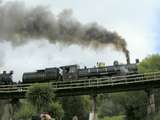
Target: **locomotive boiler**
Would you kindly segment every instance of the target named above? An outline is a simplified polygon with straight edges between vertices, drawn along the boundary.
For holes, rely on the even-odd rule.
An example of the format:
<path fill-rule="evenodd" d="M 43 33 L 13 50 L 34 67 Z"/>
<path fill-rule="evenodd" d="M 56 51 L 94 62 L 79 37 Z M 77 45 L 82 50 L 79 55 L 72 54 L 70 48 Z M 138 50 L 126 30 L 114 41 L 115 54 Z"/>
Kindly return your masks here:
<path fill-rule="evenodd" d="M 30 72 L 24 73 L 22 79 L 23 83 L 32 83 L 41 82 L 45 82 L 56 81 L 60 79 L 59 76 L 60 78 L 59 69 L 55 67 L 53 68 L 48 68 L 40 70 L 38 70 L 35 72 Z"/>

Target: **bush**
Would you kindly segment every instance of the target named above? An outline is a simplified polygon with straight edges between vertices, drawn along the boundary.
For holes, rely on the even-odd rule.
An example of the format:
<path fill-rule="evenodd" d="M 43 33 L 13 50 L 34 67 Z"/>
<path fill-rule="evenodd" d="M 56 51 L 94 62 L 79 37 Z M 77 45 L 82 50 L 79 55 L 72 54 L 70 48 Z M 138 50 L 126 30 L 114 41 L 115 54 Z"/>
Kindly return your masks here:
<path fill-rule="evenodd" d="M 28 103 L 23 103 L 20 109 L 15 115 L 16 119 L 21 120 L 21 119 L 26 120 L 30 119 L 32 116 L 36 114 L 36 112 L 34 111 L 36 111 L 34 107 L 32 105 Z"/>

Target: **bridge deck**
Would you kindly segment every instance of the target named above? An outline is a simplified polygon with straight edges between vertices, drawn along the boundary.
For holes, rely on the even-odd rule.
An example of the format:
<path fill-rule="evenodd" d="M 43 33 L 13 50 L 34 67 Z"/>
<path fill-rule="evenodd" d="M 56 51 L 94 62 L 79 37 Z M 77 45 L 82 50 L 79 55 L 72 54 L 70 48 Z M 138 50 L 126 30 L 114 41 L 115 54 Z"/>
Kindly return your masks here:
<path fill-rule="evenodd" d="M 47 83 L 53 86 L 53 87 L 56 91 L 56 95 L 59 96 L 63 96 L 80 95 L 97 94 L 104 93 L 117 92 L 124 91 L 137 90 L 141 90 L 160 87 L 160 72 L 154 72 L 152 73 L 138 74 L 122 76 L 112 77 L 96 78 L 79 80 L 75 80 L 61 81 L 49 83 Z M 0 85 L 0 99 L 19 98 L 24 98 L 26 93 L 28 89 L 32 84 L 17 84 L 13 85 Z"/>

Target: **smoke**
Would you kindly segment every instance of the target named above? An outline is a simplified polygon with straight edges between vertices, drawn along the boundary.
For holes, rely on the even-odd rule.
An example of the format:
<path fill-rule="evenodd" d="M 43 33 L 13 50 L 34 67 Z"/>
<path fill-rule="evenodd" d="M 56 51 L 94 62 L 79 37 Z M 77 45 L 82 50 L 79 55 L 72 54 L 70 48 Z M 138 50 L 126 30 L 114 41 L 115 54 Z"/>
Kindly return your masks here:
<path fill-rule="evenodd" d="M 108 30 L 101 26 L 96 23 L 86 24 L 85 25 L 81 23 L 72 16 L 72 10 L 64 10 L 58 15 L 57 16 L 51 12 L 48 8 L 41 6 L 40 6 L 33 8 L 26 8 L 24 4 L 19 2 L 6 2 L 8 3 L 0 4 L 0 41 L 5 40 L 9 41 L 14 45 L 18 45 L 22 44 L 32 39 L 29 38 L 34 38 L 39 39 L 43 38 L 47 39 L 52 43 L 60 43 L 66 45 L 78 44 L 78 45 L 86 47 L 91 47 L 95 49 L 102 48 L 103 48 L 109 45 L 113 45 L 116 50 L 120 50 L 125 53 L 127 59 L 129 60 L 129 53 L 127 49 L 127 45 L 125 40 L 115 32 L 108 31 Z"/>
<path fill-rule="evenodd" d="M 2 44 L 0 42 L 0 66 L 1 68 L 4 64 L 5 53 L 5 49 L 3 45 L 2 46 L 3 42 Z"/>
<path fill-rule="evenodd" d="M 0 59 L 1 57 L 0 62 L 0 67 L 3 66 L 4 62 L 4 55 L 5 57 L 3 50 L 2 52 L 0 48 Z"/>

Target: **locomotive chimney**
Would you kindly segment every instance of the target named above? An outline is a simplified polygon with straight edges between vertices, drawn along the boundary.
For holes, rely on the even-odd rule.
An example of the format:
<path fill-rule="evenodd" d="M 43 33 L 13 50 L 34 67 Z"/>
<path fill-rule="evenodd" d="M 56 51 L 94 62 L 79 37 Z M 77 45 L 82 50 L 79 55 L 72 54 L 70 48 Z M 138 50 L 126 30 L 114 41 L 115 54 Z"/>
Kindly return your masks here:
<path fill-rule="evenodd" d="M 129 51 L 127 51 L 126 54 L 126 58 L 127 64 L 130 64 L 130 60 Z"/>
<path fill-rule="evenodd" d="M 138 64 L 139 63 L 139 59 L 136 59 L 136 63 Z"/>
<path fill-rule="evenodd" d="M 12 69 L 9 74 L 12 75 L 13 73 Z"/>

